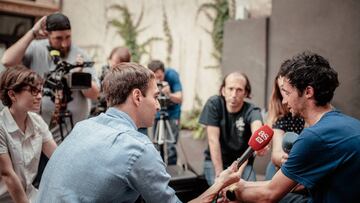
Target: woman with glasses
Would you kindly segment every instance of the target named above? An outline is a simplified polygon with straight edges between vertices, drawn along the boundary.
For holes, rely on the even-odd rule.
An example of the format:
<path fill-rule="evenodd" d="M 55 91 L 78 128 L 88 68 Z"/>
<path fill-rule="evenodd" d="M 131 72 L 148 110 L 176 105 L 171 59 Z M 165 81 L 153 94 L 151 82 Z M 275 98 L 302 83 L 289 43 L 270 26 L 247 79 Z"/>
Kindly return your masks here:
<path fill-rule="evenodd" d="M 32 184 L 37 174 L 41 151 L 49 158 L 57 146 L 49 130 L 47 125 L 37 113 L 40 109 L 42 94 L 42 89 L 43 81 L 39 75 L 23 66 L 18 66 L 13 68 L 9 68 L 3 72 L 0 77 L 0 98 L 5 107 L 0 113 L 0 202 L 31 202 L 35 200 L 36 190 Z"/>

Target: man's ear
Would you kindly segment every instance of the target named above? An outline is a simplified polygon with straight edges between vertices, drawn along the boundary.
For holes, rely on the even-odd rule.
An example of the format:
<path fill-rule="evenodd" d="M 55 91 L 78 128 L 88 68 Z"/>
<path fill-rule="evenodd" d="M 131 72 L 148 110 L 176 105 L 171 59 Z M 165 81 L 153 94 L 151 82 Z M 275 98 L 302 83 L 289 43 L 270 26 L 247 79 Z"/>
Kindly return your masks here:
<path fill-rule="evenodd" d="M 224 96 L 225 94 L 225 87 L 222 87 L 221 90 L 221 96 Z"/>
<path fill-rule="evenodd" d="M 140 105 L 142 98 L 142 94 L 140 90 L 138 89 L 134 89 L 132 92 L 132 99 L 135 105 L 138 106 Z"/>
<path fill-rule="evenodd" d="M 314 96 L 314 88 L 311 86 L 307 86 L 304 91 L 305 96 L 306 98 L 310 98 Z"/>

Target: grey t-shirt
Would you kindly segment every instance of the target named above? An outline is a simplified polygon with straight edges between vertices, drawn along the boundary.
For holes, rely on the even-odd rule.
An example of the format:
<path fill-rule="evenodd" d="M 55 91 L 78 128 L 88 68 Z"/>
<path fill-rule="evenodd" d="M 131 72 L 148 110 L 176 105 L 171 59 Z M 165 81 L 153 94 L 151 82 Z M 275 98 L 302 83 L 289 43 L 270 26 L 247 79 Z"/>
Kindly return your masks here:
<path fill-rule="evenodd" d="M 39 74 L 44 77 L 44 75 L 50 71 L 55 70 L 56 67 L 51 58 L 48 51 L 49 41 L 46 39 L 42 40 L 34 40 L 29 46 L 26 51 L 23 61 L 24 65 L 30 68 Z M 72 90 L 72 95 L 73 100 L 69 102 L 67 108 L 72 112 L 74 124 L 88 117 L 90 112 L 90 100 L 85 97 L 80 90 Z M 45 122 L 49 124 L 51 117 L 55 108 L 53 101 L 48 96 L 44 96 L 42 100 L 42 109 L 41 114 Z M 78 47 L 72 44 L 67 57 L 61 59 L 75 65 L 76 57 L 80 54 L 84 59 L 84 61 L 89 61 L 90 59 L 83 50 Z M 94 68 L 84 68 L 82 72 L 87 72 L 92 74 L 92 80 L 99 84 Z"/>

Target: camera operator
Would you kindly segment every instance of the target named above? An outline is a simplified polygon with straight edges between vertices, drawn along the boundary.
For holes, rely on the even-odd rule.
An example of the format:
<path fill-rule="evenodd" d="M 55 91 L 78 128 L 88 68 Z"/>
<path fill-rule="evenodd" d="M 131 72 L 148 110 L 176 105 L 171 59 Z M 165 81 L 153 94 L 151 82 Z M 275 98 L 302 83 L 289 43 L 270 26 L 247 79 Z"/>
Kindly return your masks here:
<path fill-rule="evenodd" d="M 177 160 L 177 155 L 175 146 L 178 139 L 179 131 L 179 124 L 181 111 L 182 95 L 182 86 L 179 77 L 178 73 L 173 69 L 169 68 L 165 69 L 163 62 L 157 60 L 153 60 L 148 64 L 148 68 L 153 71 L 158 81 L 158 86 L 161 86 L 160 92 L 170 100 L 170 104 L 166 108 L 166 112 L 167 112 L 172 131 L 175 137 L 175 143 L 170 143 L 166 146 L 168 146 L 168 165 L 172 165 L 176 164 Z M 159 120 L 159 112 L 156 119 Z"/>
<path fill-rule="evenodd" d="M 107 64 L 102 67 L 101 75 L 100 75 L 99 79 L 101 84 L 105 76 L 114 66 L 124 62 L 130 62 L 131 60 L 131 55 L 127 47 L 120 47 L 117 47 L 113 48 L 109 55 Z M 98 101 L 96 102 L 96 106 L 92 111 L 92 115 L 94 116 L 106 111 L 107 107 L 107 105 L 105 97 L 103 93 L 103 89 L 101 86 L 101 91 L 99 95 Z"/>
<path fill-rule="evenodd" d="M 123 62 L 130 62 L 131 60 L 131 55 L 128 48 L 119 46 L 114 48 L 113 48 L 108 58 L 108 64 L 103 66 L 102 68 L 102 72 L 100 77 L 100 81 L 102 82 L 107 72 L 114 66 Z"/>
<path fill-rule="evenodd" d="M 47 72 L 55 70 L 56 66 L 54 63 L 52 58 L 49 53 L 49 50 L 53 49 L 59 51 L 61 60 L 71 64 L 78 64 L 82 61 L 87 61 L 89 60 L 84 51 L 71 43 L 71 27 L 69 19 L 64 15 L 60 13 L 54 13 L 50 15 L 42 17 L 25 35 L 12 46 L 6 50 L 3 56 L 2 61 L 5 67 L 10 67 L 22 63 L 32 69 L 43 77 Z M 70 90 L 72 91 L 71 95 L 72 99 L 67 106 L 69 111 L 72 112 L 74 124 L 79 121 L 88 117 L 90 112 L 90 104 L 89 99 L 97 99 L 99 92 L 99 86 L 95 75 L 95 71 L 91 68 L 74 68 L 69 72 L 87 72 L 92 75 L 91 88 L 80 90 Z M 42 116 L 47 123 L 49 123 L 55 107 L 54 102 L 51 101 L 49 97 L 44 97 L 42 101 Z"/>

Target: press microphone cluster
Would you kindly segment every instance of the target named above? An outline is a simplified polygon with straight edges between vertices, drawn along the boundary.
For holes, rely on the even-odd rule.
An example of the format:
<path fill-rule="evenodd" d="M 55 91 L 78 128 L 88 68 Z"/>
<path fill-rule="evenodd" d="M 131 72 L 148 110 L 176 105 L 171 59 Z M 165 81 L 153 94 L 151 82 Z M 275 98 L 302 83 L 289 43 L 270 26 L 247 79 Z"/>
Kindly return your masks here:
<path fill-rule="evenodd" d="M 253 133 L 248 143 L 249 146 L 247 150 L 243 153 L 241 157 L 237 159 L 237 169 L 239 169 L 242 164 L 251 157 L 251 155 L 255 152 L 253 151 L 258 151 L 264 148 L 268 145 L 271 140 L 274 133 L 272 129 L 268 126 L 264 125 Z M 229 200 L 234 201 L 236 200 L 236 196 L 234 190 L 236 188 L 233 188 L 226 191 L 226 196 Z"/>

